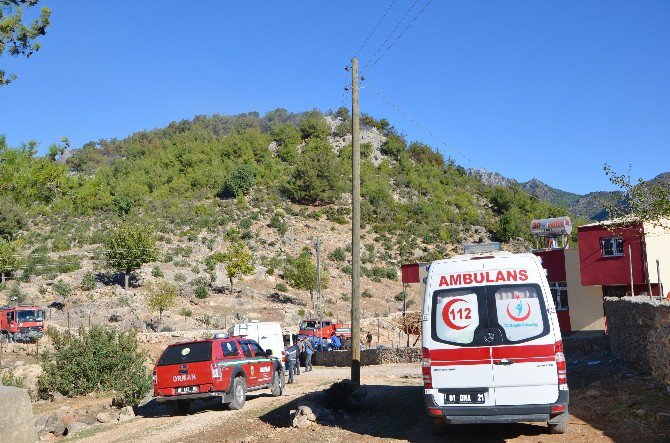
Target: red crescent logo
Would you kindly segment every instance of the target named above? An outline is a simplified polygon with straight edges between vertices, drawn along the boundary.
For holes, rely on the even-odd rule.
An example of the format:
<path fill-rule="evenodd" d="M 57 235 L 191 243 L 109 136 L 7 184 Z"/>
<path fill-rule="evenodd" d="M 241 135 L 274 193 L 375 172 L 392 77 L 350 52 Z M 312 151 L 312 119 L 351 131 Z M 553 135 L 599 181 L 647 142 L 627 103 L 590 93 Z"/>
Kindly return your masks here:
<path fill-rule="evenodd" d="M 449 312 L 451 308 L 455 303 L 459 302 L 463 302 L 468 303 L 465 299 L 457 298 L 452 300 L 451 300 L 445 304 L 442 314 L 443 320 L 448 327 L 455 330 L 461 330 L 467 328 L 470 324 L 463 326 L 459 326 L 454 323 L 449 317 Z"/>
<path fill-rule="evenodd" d="M 531 313 L 531 309 L 528 303 L 526 303 L 528 308 L 528 312 L 523 316 L 521 317 L 517 317 L 512 314 L 509 309 L 509 303 L 507 306 L 507 313 L 510 318 L 518 322 L 524 321 L 528 319 Z"/>

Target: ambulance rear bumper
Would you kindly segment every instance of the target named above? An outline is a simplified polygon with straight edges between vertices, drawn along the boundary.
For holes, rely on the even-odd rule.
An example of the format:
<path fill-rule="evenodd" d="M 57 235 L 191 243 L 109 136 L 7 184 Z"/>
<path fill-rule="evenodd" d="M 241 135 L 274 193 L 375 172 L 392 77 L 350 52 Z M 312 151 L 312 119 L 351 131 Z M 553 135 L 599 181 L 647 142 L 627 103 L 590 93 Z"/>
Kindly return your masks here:
<path fill-rule="evenodd" d="M 497 423 L 536 422 L 550 422 L 559 421 L 567 415 L 568 411 L 569 391 L 562 389 L 556 402 L 551 404 L 531 405 L 496 406 L 439 406 L 434 402 L 432 394 L 424 395 L 424 399 L 426 407 L 433 418 L 445 418 L 447 423 L 454 424 Z M 562 407 L 561 412 L 552 412 L 552 407 Z M 440 415 L 430 412 L 438 410 L 442 411 Z"/>

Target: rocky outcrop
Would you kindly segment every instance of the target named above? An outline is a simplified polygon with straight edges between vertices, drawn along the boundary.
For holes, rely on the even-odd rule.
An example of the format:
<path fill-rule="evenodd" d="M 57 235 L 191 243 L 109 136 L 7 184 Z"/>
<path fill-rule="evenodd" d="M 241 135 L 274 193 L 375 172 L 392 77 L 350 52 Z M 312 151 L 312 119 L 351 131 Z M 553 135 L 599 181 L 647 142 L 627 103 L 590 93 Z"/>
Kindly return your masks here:
<path fill-rule="evenodd" d="M 37 440 L 29 394 L 27 390 L 19 388 L 7 386 L 0 386 L 0 431 L 1 435 L 0 440 L 15 443 L 32 443 Z"/>

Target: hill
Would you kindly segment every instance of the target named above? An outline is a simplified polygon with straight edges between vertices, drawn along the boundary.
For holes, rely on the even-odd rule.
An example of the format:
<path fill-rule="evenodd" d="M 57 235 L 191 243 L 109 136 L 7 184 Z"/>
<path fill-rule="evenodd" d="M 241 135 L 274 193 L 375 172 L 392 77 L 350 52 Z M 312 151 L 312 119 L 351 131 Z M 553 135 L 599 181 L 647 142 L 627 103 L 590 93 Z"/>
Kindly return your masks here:
<path fill-rule="evenodd" d="M 347 319 L 350 278 L 350 219 L 349 202 L 351 151 L 350 118 L 346 108 L 333 112 L 290 113 L 280 108 L 263 116 L 253 112 L 232 116 L 199 116 L 150 131 L 141 131 L 123 139 L 100 140 L 72 150 L 65 144 L 52 146 L 45 157 L 36 156 L 36 144 L 8 147 L 0 137 L 0 207 L 0 234 L 17 247 L 22 261 L 6 272 L 12 281 L 0 286 L 7 301 L 32 300 L 42 303 L 57 301 L 70 306 L 74 321 L 115 324 L 121 327 L 182 329 L 214 325 L 221 328 L 235 318 L 267 318 L 293 324 L 316 309 L 311 292 L 294 286 L 286 271 L 301 253 L 313 261 L 315 237 L 321 237 L 325 272 L 331 277 L 324 293 L 324 315 Z M 564 210 L 539 200 L 516 188 L 491 188 L 427 145 L 416 142 L 408 143 L 385 119 L 362 116 L 362 206 L 363 316 L 386 316 L 397 309 L 401 285 L 398 280 L 399 265 L 404 262 L 442 258 L 458 251 L 462 243 L 496 240 L 518 244 L 517 237 L 527 237 L 530 219 L 562 214 Z M 139 224 L 157 232 L 159 259 L 143 266 L 137 273 L 134 286 L 125 291 L 104 259 L 106 238 L 117 226 Z M 210 259 L 241 240 L 253 256 L 253 274 L 239 283 L 231 295 L 225 268 Z M 147 284 L 163 279 L 179 287 L 178 304 L 163 315 L 162 324 L 147 305 Z M 65 322 L 64 312 L 55 310 L 52 320 L 62 326 Z M 416 293 L 410 301 L 419 302 Z"/>

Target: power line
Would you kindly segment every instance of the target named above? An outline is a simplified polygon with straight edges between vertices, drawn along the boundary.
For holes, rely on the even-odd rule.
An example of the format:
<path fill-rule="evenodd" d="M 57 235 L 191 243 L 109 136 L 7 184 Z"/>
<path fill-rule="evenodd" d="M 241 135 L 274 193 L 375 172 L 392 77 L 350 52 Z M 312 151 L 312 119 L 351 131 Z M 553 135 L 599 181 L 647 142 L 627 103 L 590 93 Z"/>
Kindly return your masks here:
<path fill-rule="evenodd" d="M 408 25 L 404 29 L 391 43 L 384 52 L 379 55 L 371 64 L 369 69 L 371 70 L 379 61 L 394 45 L 406 32 L 430 4 L 433 0 L 429 0 L 424 6 Z"/>
<path fill-rule="evenodd" d="M 366 82 L 366 86 L 368 87 L 384 101 L 398 111 L 406 118 L 420 129 L 443 145 L 447 149 L 456 153 L 473 165 L 486 171 L 484 167 L 474 161 L 469 157 L 459 150 L 450 145 L 440 137 L 422 125 L 401 108 L 386 97 L 372 85 Z"/>
<path fill-rule="evenodd" d="M 388 35 L 384 41 L 378 47 L 370 58 L 370 60 L 374 59 L 379 52 L 391 38 L 397 29 L 398 29 L 405 19 L 411 12 L 418 2 L 420 0 L 415 0 L 410 7 L 401 18 L 393 29 Z M 369 62 L 363 67 L 363 71 L 366 68 Z"/>
<path fill-rule="evenodd" d="M 355 57 L 361 52 L 370 39 L 386 16 L 390 10 L 394 5 L 396 1 L 397 0 L 393 0 L 393 1 L 389 7 L 388 7 L 371 32 L 365 40 L 361 46 L 356 52 L 353 57 Z"/>

